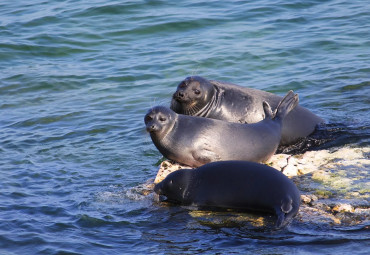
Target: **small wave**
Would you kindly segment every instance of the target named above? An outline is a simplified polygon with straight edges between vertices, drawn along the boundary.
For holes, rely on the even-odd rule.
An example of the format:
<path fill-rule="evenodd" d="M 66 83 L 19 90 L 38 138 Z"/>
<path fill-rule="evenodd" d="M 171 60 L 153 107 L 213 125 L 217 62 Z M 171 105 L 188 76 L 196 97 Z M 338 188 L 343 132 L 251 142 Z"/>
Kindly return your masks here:
<path fill-rule="evenodd" d="M 124 188 L 123 190 L 115 191 L 109 191 L 99 192 L 97 196 L 97 200 L 101 202 L 121 202 L 128 199 L 130 200 L 137 201 L 142 201 L 147 199 L 151 199 L 150 195 L 153 193 L 153 179 L 149 179 L 146 183 L 140 184 L 134 187 L 128 188 Z"/>
<path fill-rule="evenodd" d="M 70 118 L 78 116 L 82 116 L 80 115 L 85 113 L 83 112 L 73 112 L 71 113 L 67 113 L 60 115 L 50 115 L 42 117 L 34 118 L 29 119 L 17 122 L 11 125 L 10 127 L 14 127 L 18 128 L 25 127 L 30 127 L 38 125 L 45 125 L 70 119 Z"/>

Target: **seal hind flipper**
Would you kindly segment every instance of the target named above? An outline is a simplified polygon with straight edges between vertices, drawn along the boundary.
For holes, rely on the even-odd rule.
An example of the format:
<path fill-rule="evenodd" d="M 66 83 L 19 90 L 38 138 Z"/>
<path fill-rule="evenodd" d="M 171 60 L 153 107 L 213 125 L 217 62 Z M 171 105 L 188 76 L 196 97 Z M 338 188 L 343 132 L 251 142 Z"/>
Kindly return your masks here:
<path fill-rule="evenodd" d="M 276 212 L 277 216 L 277 220 L 275 224 L 276 229 L 277 228 L 280 228 L 284 226 L 286 224 L 285 217 L 285 213 L 280 210 Z"/>
<path fill-rule="evenodd" d="M 275 211 L 278 218 L 276 222 L 276 227 L 279 228 L 283 227 L 284 226 L 288 223 L 288 219 L 291 218 L 290 214 L 288 213 L 292 212 L 293 208 L 293 199 L 289 196 L 282 199 L 280 207 L 276 208 Z"/>
<path fill-rule="evenodd" d="M 286 95 L 279 103 L 275 111 L 275 114 L 274 119 L 281 120 L 283 120 L 287 114 L 291 111 L 298 105 L 299 99 L 298 94 L 294 94 L 294 93 L 291 89 Z"/>
<path fill-rule="evenodd" d="M 196 162 L 197 161 L 201 165 L 215 161 L 220 161 L 221 159 L 221 157 L 208 147 L 208 144 L 204 144 L 201 148 L 197 148 L 199 149 L 192 152 L 192 156 Z"/>
<path fill-rule="evenodd" d="M 293 209 L 292 202 L 293 204 L 293 200 L 289 197 L 285 198 L 282 202 L 281 207 L 281 211 L 287 214 Z"/>
<path fill-rule="evenodd" d="M 272 119 L 274 117 L 274 113 L 272 111 L 271 107 L 267 101 L 263 101 L 263 107 L 265 115 L 265 119 Z"/>

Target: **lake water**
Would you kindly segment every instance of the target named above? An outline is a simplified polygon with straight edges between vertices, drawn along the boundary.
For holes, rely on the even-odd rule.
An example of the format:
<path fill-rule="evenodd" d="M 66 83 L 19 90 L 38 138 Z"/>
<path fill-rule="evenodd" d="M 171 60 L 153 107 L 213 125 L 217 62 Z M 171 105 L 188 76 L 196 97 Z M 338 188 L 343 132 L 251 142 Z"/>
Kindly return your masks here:
<path fill-rule="evenodd" d="M 143 195 L 139 187 L 155 176 L 161 156 L 144 130 L 143 116 L 150 107 L 159 104 L 168 105 L 178 83 L 187 76 L 196 74 L 211 79 L 222 80 L 283 95 L 291 89 L 300 94 L 300 103 L 330 123 L 341 123 L 347 127 L 346 135 L 335 146 L 369 147 L 370 141 L 370 3 L 362 0 L 252 1 L 127 1 L 79 0 L 61 1 L 42 0 L 28 1 L 4 0 L 0 4 L 0 254 L 7 254 L 307 254 L 369 254 L 369 222 L 355 226 L 308 224 L 297 220 L 285 229 L 277 231 L 254 228 L 246 223 L 226 224 L 205 223 L 183 207 L 163 207 L 154 200 L 153 194 Z"/>

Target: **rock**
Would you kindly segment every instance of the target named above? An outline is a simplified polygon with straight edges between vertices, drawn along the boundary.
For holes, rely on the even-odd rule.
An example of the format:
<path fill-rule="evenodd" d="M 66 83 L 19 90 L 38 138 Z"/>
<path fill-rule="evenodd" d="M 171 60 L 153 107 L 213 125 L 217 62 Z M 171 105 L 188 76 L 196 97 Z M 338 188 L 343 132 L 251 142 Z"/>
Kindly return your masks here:
<path fill-rule="evenodd" d="M 315 151 L 309 151 L 300 155 L 274 154 L 266 164 L 282 172 L 290 177 L 299 175 L 303 175 L 315 172 L 313 178 L 318 181 L 326 181 L 331 178 L 330 173 L 324 170 L 341 169 L 344 167 L 369 166 L 370 162 L 369 158 L 366 154 L 370 153 L 370 148 L 349 148 L 345 147 L 334 151 L 325 150 Z M 172 161 L 166 160 L 161 163 L 155 183 L 157 183 L 164 179 L 168 174 L 179 169 L 186 168 L 191 168 L 185 165 L 181 165 Z M 350 182 L 347 180 L 345 184 L 349 186 Z"/>
<path fill-rule="evenodd" d="M 331 224 L 340 224 L 341 220 L 337 218 L 333 215 L 321 209 L 312 207 L 306 205 L 302 205 L 299 211 L 297 216 L 300 221 L 308 223 L 312 223 L 316 224 L 320 223 Z"/>
<path fill-rule="evenodd" d="M 349 204 L 339 204 L 335 206 L 334 206 L 332 210 L 334 213 L 345 212 L 354 212 L 354 208 Z"/>
<path fill-rule="evenodd" d="M 306 204 L 311 204 L 313 202 L 318 200 L 318 197 L 316 195 L 310 194 L 305 194 L 301 195 L 301 201 Z"/>
<path fill-rule="evenodd" d="M 286 154 L 274 154 L 266 163 L 267 165 L 272 167 L 281 171 L 288 165 L 288 158 L 291 157 L 290 155 Z"/>
<path fill-rule="evenodd" d="M 354 209 L 353 213 L 355 214 L 362 215 L 368 218 L 369 221 L 370 215 L 370 208 L 357 208 L 355 209 Z"/>
<path fill-rule="evenodd" d="M 299 155 L 278 154 L 273 156 L 266 164 L 281 171 L 295 182 L 301 192 L 301 198 L 302 204 L 299 213 L 300 220 L 304 222 L 335 224 L 359 224 L 365 221 L 369 221 L 370 215 L 369 202 L 370 192 L 369 188 L 370 184 L 366 176 L 369 176 L 370 162 L 369 156 L 370 152 L 370 148 L 353 148 L 346 147 L 334 150 L 309 151 Z M 154 183 L 158 183 L 164 179 L 168 174 L 179 169 L 190 167 L 166 160 L 161 163 Z M 345 199 L 346 203 L 332 202 L 337 201 Z M 258 225 L 262 222 L 258 221 L 253 223 Z M 222 215 L 222 221 L 226 220 Z"/>
<path fill-rule="evenodd" d="M 160 182 L 169 174 L 177 170 L 185 168 L 192 168 L 185 165 L 180 164 L 173 161 L 167 160 L 166 160 L 162 162 L 159 167 L 159 170 L 154 181 L 155 185 L 156 184 Z"/>
<path fill-rule="evenodd" d="M 328 190 L 323 190 L 317 189 L 316 191 L 315 189 L 315 194 L 318 198 L 322 199 L 326 199 L 334 196 L 333 192 L 332 192 Z"/>
<path fill-rule="evenodd" d="M 265 217 L 258 216 L 254 214 L 248 213 L 229 212 L 205 211 L 193 210 L 188 213 L 202 225 L 212 226 L 214 227 L 218 226 L 227 227 L 239 226 L 242 224 L 248 223 L 254 227 L 263 227 L 267 225 L 267 218 Z"/>
<path fill-rule="evenodd" d="M 295 173 L 298 173 L 295 175 L 301 175 L 311 173 L 318 170 L 327 169 L 339 169 L 344 167 L 355 166 L 361 166 L 370 165 L 369 156 L 366 154 L 370 153 L 370 148 L 351 148 L 346 147 L 333 151 L 326 150 L 314 151 L 310 151 L 303 153 L 305 154 L 291 156 L 286 154 L 279 154 L 275 155 L 271 158 L 267 164 L 283 172 L 288 176 L 294 176 Z"/>
<path fill-rule="evenodd" d="M 316 170 L 318 171 L 314 171 L 312 175 L 312 180 L 323 183 L 328 181 L 329 179 L 330 181 L 330 174 L 327 172 L 323 170 Z"/>
<path fill-rule="evenodd" d="M 290 156 L 292 157 L 288 157 L 287 166 L 282 169 L 282 171 L 285 175 L 289 177 L 296 176 L 298 175 L 298 164 L 297 160 L 294 157 Z"/>

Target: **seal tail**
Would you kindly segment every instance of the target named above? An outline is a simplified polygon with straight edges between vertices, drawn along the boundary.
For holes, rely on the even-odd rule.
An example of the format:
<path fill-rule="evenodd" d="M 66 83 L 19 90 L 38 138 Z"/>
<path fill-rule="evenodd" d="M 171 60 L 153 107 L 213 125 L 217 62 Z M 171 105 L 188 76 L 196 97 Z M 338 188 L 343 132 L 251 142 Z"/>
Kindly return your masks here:
<path fill-rule="evenodd" d="M 291 90 L 290 90 L 285 97 L 281 100 L 276 109 L 274 113 L 273 119 L 279 120 L 283 120 L 286 116 L 291 111 L 298 105 L 299 99 L 298 94 L 293 94 L 295 93 Z"/>

